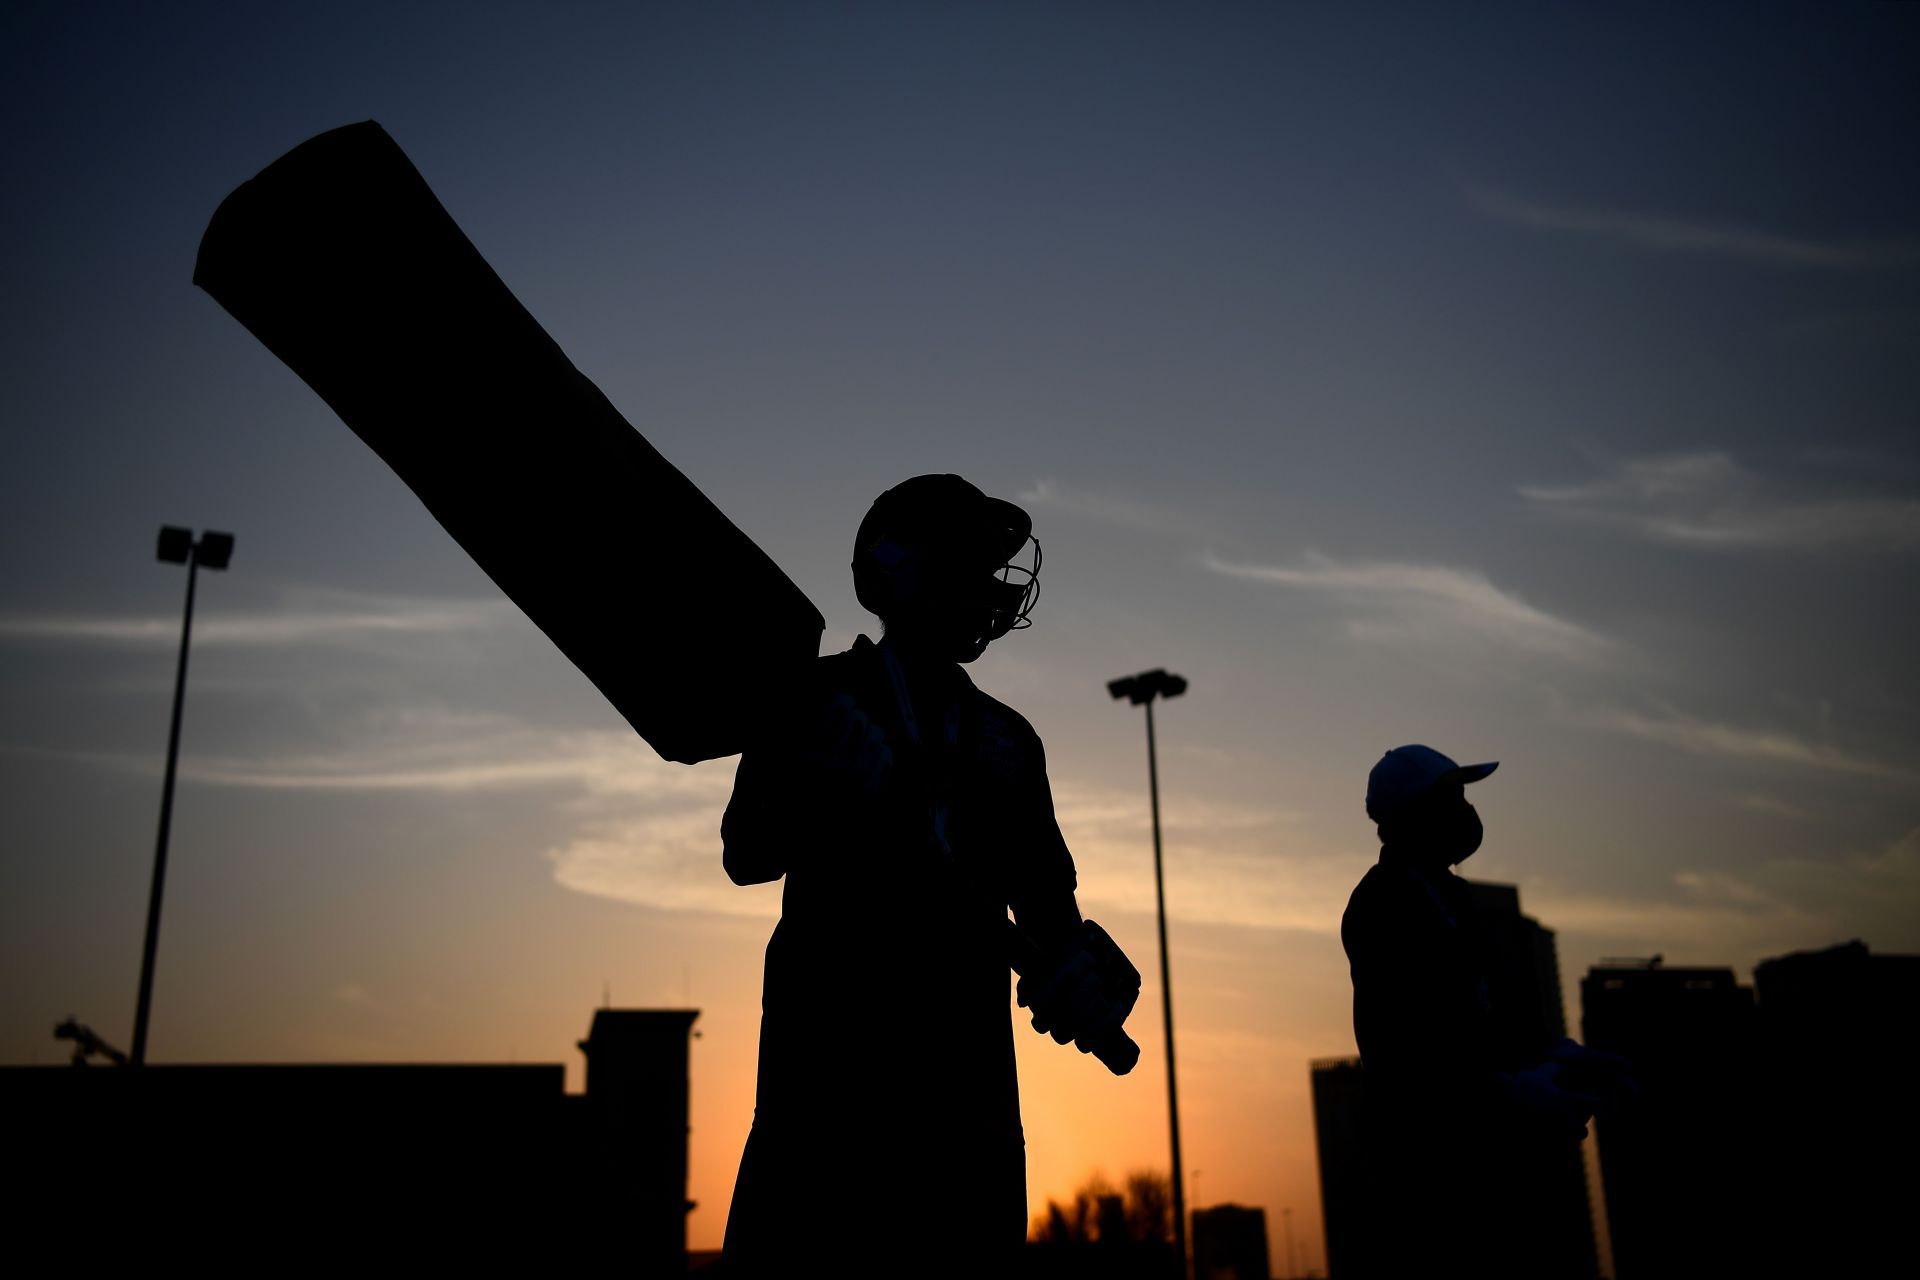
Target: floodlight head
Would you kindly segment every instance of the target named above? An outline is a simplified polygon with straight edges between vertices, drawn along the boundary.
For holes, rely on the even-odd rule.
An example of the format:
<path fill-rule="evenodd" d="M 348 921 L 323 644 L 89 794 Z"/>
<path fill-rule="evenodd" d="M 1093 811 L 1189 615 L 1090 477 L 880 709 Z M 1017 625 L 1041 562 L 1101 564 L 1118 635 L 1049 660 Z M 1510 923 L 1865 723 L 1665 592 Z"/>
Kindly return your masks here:
<path fill-rule="evenodd" d="M 199 566 L 214 570 L 223 570 L 228 567 L 235 541 L 231 533 L 209 531 L 202 534 L 195 549 L 195 559 Z"/>
<path fill-rule="evenodd" d="M 1188 687 L 1184 677 L 1168 673 L 1165 669 L 1155 669 L 1133 676 L 1110 681 L 1107 688 L 1114 699 L 1126 698 L 1134 705 L 1145 705 L 1157 697 L 1172 697 L 1182 695 Z"/>
<path fill-rule="evenodd" d="M 157 557 L 160 561 L 175 563 L 186 563 L 192 548 L 192 534 L 190 529 L 174 526 L 163 526 L 158 537 Z"/>

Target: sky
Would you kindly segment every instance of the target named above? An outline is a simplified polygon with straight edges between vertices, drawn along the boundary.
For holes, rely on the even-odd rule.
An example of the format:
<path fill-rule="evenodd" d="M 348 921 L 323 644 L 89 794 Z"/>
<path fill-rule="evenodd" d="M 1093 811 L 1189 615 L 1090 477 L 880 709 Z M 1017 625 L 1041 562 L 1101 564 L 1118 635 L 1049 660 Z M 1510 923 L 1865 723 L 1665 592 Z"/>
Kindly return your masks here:
<path fill-rule="evenodd" d="M 1160 665 L 1192 681 L 1158 716 L 1184 1143 L 1194 1201 L 1248 1203 L 1291 1216 L 1301 1267 L 1322 1265 L 1307 1063 L 1353 1051 L 1339 913 L 1378 847 L 1361 805 L 1368 768 L 1405 741 L 1502 767 L 1473 793 L 1489 835 L 1465 873 L 1519 885 L 1524 908 L 1557 933 L 1570 1011 L 1585 968 L 1606 955 L 1733 965 L 1858 937 L 1878 951 L 1920 951 L 1920 679 L 1912 661 L 1920 552 L 1920 10 L 1908 5 L 1741 6 L 857 4 L 15 5 L 1 15 L 0 408 L 10 462 L 0 470 L 0 880 L 0 1061 L 55 1062 L 51 1025 L 71 1013 L 124 1046 L 131 1028 L 184 580 L 151 553 L 161 523 L 233 531 L 233 567 L 201 578 L 149 1055 L 156 1061 L 567 1061 L 600 1002 L 701 1008 L 693 1058 L 692 1245 L 717 1247 L 752 1101 L 759 972 L 779 887 L 734 888 L 720 870 L 717 829 L 733 763 L 662 763 L 307 388 L 188 280 L 205 221 L 230 189 L 311 134 L 369 117 L 387 127 L 506 283 L 624 415 L 782 565 L 826 615 L 828 651 L 873 630 L 847 575 L 853 528 L 875 494 L 909 474 L 954 470 L 1031 511 L 1046 560 L 1035 626 L 995 644 L 971 674 L 1040 731 L 1085 911 L 1108 925 L 1149 978 L 1131 1028 L 1146 1054 L 1123 1080 L 1017 1026 L 1033 1209 L 1091 1174 L 1167 1162 L 1143 724 L 1103 682 Z M 606 589 L 646 591 L 648 563 Z"/>

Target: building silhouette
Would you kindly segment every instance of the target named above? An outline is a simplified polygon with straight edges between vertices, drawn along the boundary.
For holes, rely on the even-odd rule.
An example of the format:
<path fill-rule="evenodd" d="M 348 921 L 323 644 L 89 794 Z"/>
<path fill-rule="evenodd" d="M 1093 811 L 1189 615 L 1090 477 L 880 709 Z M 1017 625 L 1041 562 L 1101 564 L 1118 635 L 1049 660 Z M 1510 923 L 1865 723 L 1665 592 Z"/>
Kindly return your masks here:
<path fill-rule="evenodd" d="M 1549 1044 L 1568 1034 L 1554 932 L 1521 911 L 1518 888 L 1514 885 L 1468 881 L 1486 954 L 1486 975 L 1492 1013 L 1502 1039 L 1512 1043 Z"/>
<path fill-rule="evenodd" d="M 1224 1204 L 1204 1209 L 1196 1209 L 1192 1216 L 1192 1255 L 1194 1280 L 1270 1280 L 1269 1251 L 1265 1215 L 1263 1209 Z"/>
<path fill-rule="evenodd" d="M 1604 962 L 1589 971 L 1582 983 L 1584 1039 L 1591 1047 L 1619 1054 L 1631 1062 L 1639 1097 L 1595 1121 L 1617 1279 L 1754 1274 L 1763 1258 L 1764 1227 L 1759 1208 L 1762 1117 L 1755 1111 L 1763 1096 L 1753 993 L 1727 967 L 1673 968 L 1656 959 Z"/>
<path fill-rule="evenodd" d="M 1358 1057 L 1318 1059 L 1310 1067 L 1329 1274 L 1335 1280 L 1368 1280 L 1386 1273 L 1375 1244 L 1395 1229 L 1399 1215 L 1368 1164 L 1373 1118 L 1365 1071 Z M 1469 881 L 1483 953 L 1488 999 L 1499 1040 L 1506 1044 L 1548 1046 L 1567 1033 L 1554 932 L 1522 912 L 1517 887 Z M 1570 1143 L 1529 1179 L 1530 1239 L 1540 1247 L 1541 1276 L 1587 1279 L 1598 1275 L 1593 1209 L 1580 1148 Z"/>
<path fill-rule="evenodd" d="M 1380 1229 L 1368 1158 L 1366 1077 L 1359 1057 L 1317 1059 L 1310 1064 L 1310 1075 L 1328 1272 L 1332 1280 L 1362 1280 L 1379 1273 L 1373 1254 L 1374 1232 Z"/>
<path fill-rule="evenodd" d="M 696 1010 L 598 1010 L 582 1047 L 588 1059 L 586 1092 L 567 1094 L 563 1065 L 178 1065 L 0 1068 L 0 1106 L 13 1154 L 0 1178 L 18 1252 L 78 1262 L 181 1268 L 186 1274 L 285 1273 L 337 1268 L 376 1273 L 522 1270 L 531 1274 L 682 1275 L 686 1270 L 688 1047 Z"/>
<path fill-rule="evenodd" d="M 1767 1160 L 1757 1201 L 1767 1209 L 1769 1255 L 1797 1274 L 1868 1275 L 1911 1253 L 1910 1219 L 1917 1179 L 1900 1171 L 1920 1142 L 1912 1096 L 1916 1041 L 1920 1039 L 1920 956 L 1874 955 L 1858 940 L 1820 951 L 1800 952 L 1763 961 L 1753 971 L 1762 1057 L 1769 1071 L 1757 1124 L 1764 1128 Z"/>
<path fill-rule="evenodd" d="M 1549 1046 L 1568 1035 L 1555 933 L 1522 912 L 1517 886 L 1476 881 L 1469 883 L 1487 955 L 1488 998 L 1500 1039 L 1509 1044 Z M 1540 1259 L 1546 1275 L 1589 1278 L 1599 1275 L 1594 1212 L 1584 1156 L 1579 1146 L 1569 1142 L 1554 1155 L 1552 1165 L 1534 1170 L 1532 1212 L 1544 1216 L 1545 1228 L 1536 1238 L 1551 1252 Z"/>

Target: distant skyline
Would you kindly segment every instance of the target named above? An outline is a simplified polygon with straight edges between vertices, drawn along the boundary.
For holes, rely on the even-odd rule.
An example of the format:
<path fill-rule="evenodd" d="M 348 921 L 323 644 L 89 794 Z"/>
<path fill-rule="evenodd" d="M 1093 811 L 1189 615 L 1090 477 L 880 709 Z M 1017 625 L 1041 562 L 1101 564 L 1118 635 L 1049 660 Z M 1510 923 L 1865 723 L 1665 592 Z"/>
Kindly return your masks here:
<path fill-rule="evenodd" d="M 1130 4 L 76 6 L 27 2 L 0 15 L 5 340 L 0 673 L 0 1060 L 56 1061 L 51 1025 L 71 1013 L 123 1048 L 130 1035 L 183 573 L 151 556 L 161 523 L 234 531 L 233 568 L 202 581 L 151 1043 L 163 1060 L 570 1060 L 605 987 L 617 1005 L 695 1005 L 691 1246 L 716 1247 L 751 1110 L 760 965 L 779 887 L 734 888 L 719 869 L 717 829 L 733 766 L 661 763 L 302 383 L 188 281 L 200 232 L 226 192 L 309 135 L 355 119 L 380 120 L 517 296 L 627 417 L 766 549 L 824 611 L 831 650 L 868 631 L 846 571 L 855 524 L 878 491 L 914 473 L 953 470 L 1031 510 L 1046 560 L 1035 627 L 996 643 L 971 674 L 1039 729 L 1086 909 L 1155 976 L 1142 726 L 1103 682 L 1154 665 L 1186 674 L 1192 691 L 1158 714 L 1186 1156 L 1203 1197 L 1293 1211 L 1302 1266 L 1322 1264 L 1307 1062 L 1352 1051 L 1339 912 L 1378 847 L 1360 804 L 1371 763 L 1405 741 L 1503 765 L 1475 794 L 1489 837 L 1463 874 L 1520 885 L 1526 912 L 1557 932 L 1565 986 L 1607 954 L 1734 965 L 1859 936 L 1876 951 L 1920 951 L 1920 421 L 1919 9 L 1887 4 L 1638 10 L 1233 4 L 1193 12 Z M 1143 1067 L 1119 1081 L 1017 1025 L 1033 1211 L 1086 1177 L 1167 1164 L 1158 1019 L 1135 1017 Z"/>

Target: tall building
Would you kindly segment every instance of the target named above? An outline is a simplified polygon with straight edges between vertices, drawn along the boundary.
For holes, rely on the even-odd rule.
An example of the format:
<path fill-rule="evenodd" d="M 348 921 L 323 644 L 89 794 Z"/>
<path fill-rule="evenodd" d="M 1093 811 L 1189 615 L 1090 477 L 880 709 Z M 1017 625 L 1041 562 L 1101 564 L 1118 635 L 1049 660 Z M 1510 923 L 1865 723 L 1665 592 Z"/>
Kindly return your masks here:
<path fill-rule="evenodd" d="M 1315 1059 L 1310 1070 L 1328 1273 L 1332 1280 L 1366 1280 L 1382 1273 L 1382 1265 L 1375 1256 L 1378 1225 L 1377 1200 L 1372 1192 L 1368 1158 L 1366 1078 L 1358 1057 Z"/>
<path fill-rule="evenodd" d="M 1617 1280 L 1759 1274 L 1764 1254 L 1764 1224 L 1760 1215 L 1762 1128 L 1756 1108 L 1762 1097 L 1753 992 L 1739 984 L 1730 968 L 1671 968 L 1658 959 L 1604 962 L 1589 971 L 1582 983 L 1584 1041 L 1591 1047 L 1623 1055 L 1632 1065 L 1639 1097 L 1595 1121 Z"/>
<path fill-rule="evenodd" d="M 1510 1045 L 1546 1048 L 1566 1036 L 1567 1030 L 1555 933 L 1521 911 L 1517 886 L 1482 882 L 1469 882 L 1486 950 L 1489 1004 L 1500 1035 Z M 1597 1277 L 1598 1257 L 1593 1207 L 1584 1156 L 1578 1145 L 1570 1143 L 1550 1157 L 1553 1163 L 1536 1171 L 1532 1211 L 1547 1220 L 1540 1239 L 1552 1253 L 1542 1261 L 1554 1276 Z"/>
<path fill-rule="evenodd" d="M 1567 1034 L 1555 933 L 1521 911 L 1518 888 L 1513 885 L 1468 881 L 1488 957 L 1487 974 L 1490 1004 L 1503 1037 L 1518 1044 L 1550 1044 Z"/>
<path fill-rule="evenodd" d="M 1311 1071 L 1329 1270 L 1333 1280 L 1363 1280 L 1383 1274 L 1371 1244 L 1393 1229 L 1397 1214 L 1376 1185 L 1368 1160 L 1370 1111 L 1365 1070 L 1357 1057 L 1314 1061 Z M 1505 1044 L 1546 1048 L 1566 1033 L 1554 933 L 1521 911 L 1517 887 L 1470 881 L 1477 930 L 1484 950 L 1488 999 L 1498 1037 Z M 1535 1228 L 1542 1277 L 1587 1279 L 1599 1274 L 1593 1216 L 1584 1162 L 1578 1146 L 1570 1143 L 1529 1179 L 1527 1220 Z"/>
<path fill-rule="evenodd" d="M 693 1010 L 600 1010 L 582 1047 L 589 1055 L 586 1093 L 566 1094 L 562 1065 L 176 1065 L 0 1068 L 0 1106 L 12 1153 L 0 1175 L 0 1194 L 15 1228 L 12 1250 L 89 1266 L 181 1269 L 186 1274 L 290 1273 L 329 1269 L 371 1272 L 678 1275 L 686 1272 L 687 1074 Z"/>
<path fill-rule="evenodd" d="M 1270 1280 L 1269 1251 L 1265 1215 L 1262 1209 L 1226 1204 L 1193 1211 L 1192 1220 L 1193 1280 Z"/>
<path fill-rule="evenodd" d="M 1914 1152 L 1920 1136 L 1912 1095 L 1916 1042 L 1920 1037 L 1920 956 L 1873 955 L 1859 940 L 1844 945 L 1765 960 L 1754 969 L 1762 1058 L 1768 1070 L 1755 1122 L 1763 1129 L 1767 1171 L 1759 1201 L 1766 1208 L 1768 1254 L 1799 1274 L 1867 1275 L 1912 1252 L 1909 1225 L 1917 1180 L 1894 1173 Z"/>
<path fill-rule="evenodd" d="M 687 1215 L 694 1206 L 686 1197 L 689 1133 L 689 1043 L 696 1010 L 596 1010 L 588 1037 L 577 1045 L 586 1056 L 585 1092 L 570 1102 L 578 1112 L 573 1140 L 577 1158 L 596 1173 L 584 1190 L 608 1221 L 621 1222 L 627 1250 L 637 1259 L 648 1260 L 647 1274 L 685 1273 Z"/>

